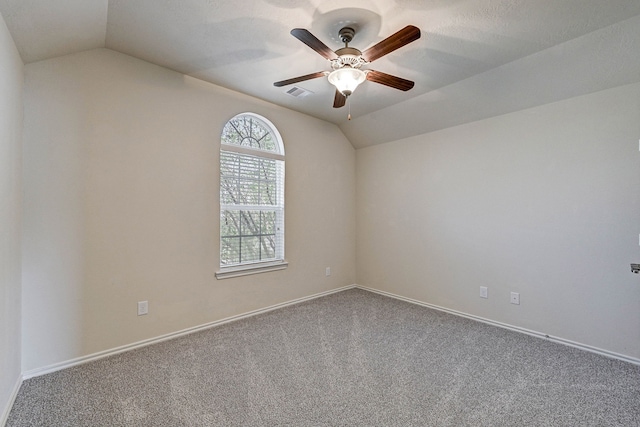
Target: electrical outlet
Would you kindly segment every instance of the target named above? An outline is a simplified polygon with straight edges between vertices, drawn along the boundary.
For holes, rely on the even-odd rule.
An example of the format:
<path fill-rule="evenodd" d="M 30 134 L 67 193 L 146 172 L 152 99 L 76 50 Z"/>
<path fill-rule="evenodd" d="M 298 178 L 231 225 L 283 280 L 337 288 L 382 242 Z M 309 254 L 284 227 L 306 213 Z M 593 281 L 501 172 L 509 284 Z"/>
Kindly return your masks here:
<path fill-rule="evenodd" d="M 330 267 L 326 267 L 325 271 L 325 275 L 328 276 L 332 275 L 331 274 L 331 269 Z"/>
<path fill-rule="evenodd" d="M 516 292 L 511 292 L 510 301 L 511 304 L 514 304 L 519 305 L 520 303 L 520 294 Z"/>
<path fill-rule="evenodd" d="M 480 297 L 483 298 L 488 298 L 488 288 L 484 286 L 480 286 Z"/>
<path fill-rule="evenodd" d="M 138 304 L 138 310 L 137 312 L 138 316 L 148 314 L 148 301 L 140 301 L 136 304 Z"/>

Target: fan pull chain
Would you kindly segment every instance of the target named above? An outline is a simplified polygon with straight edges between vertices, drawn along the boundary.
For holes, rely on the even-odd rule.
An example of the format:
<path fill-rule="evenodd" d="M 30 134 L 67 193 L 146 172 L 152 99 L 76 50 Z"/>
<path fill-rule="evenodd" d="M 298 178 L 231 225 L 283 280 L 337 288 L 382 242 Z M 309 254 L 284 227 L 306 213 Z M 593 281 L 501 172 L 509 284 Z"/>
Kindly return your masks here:
<path fill-rule="evenodd" d="M 351 116 L 350 101 L 350 97 L 347 97 L 348 111 L 348 118 L 349 122 L 351 120 Z"/>

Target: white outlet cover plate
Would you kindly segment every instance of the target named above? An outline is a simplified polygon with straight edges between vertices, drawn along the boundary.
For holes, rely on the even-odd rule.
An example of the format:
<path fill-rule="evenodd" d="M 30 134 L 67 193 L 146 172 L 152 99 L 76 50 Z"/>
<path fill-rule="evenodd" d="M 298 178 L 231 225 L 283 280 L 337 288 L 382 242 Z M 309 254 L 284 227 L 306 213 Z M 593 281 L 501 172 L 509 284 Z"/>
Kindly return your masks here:
<path fill-rule="evenodd" d="M 139 301 L 138 304 L 138 315 L 144 315 L 148 314 L 148 301 Z"/>
<path fill-rule="evenodd" d="M 480 289 L 480 297 L 483 298 L 488 298 L 488 288 L 484 286 L 481 286 Z"/>
<path fill-rule="evenodd" d="M 511 296 L 510 300 L 511 304 L 514 304 L 519 305 L 520 303 L 520 297 L 519 293 L 515 292 L 511 292 Z"/>

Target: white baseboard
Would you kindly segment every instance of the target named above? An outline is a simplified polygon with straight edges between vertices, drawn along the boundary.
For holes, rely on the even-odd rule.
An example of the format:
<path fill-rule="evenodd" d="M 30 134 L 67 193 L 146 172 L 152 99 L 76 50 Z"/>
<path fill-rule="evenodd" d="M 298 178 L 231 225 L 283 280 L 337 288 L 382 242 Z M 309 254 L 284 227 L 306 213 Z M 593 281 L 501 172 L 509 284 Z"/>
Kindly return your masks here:
<path fill-rule="evenodd" d="M 154 344 L 211 328 L 235 321 L 307 301 L 353 288 L 357 285 L 350 285 L 344 287 L 338 288 L 285 302 L 233 316 L 175 332 L 118 347 L 50 365 L 45 367 L 35 369 L 23 372 L 22 377 L 24 380 L 43 375 L 100 359 Z"/>
<path fill-rule="evenodd" d="M 161 342 L 253 316 L 346 290 L 356 288 L 451 314 L 544 339 L 634 364 L 640 365 L 640 359 L 601 349 L 562 338 L 550 336 L 543 333 L 507 324 L 427 303 L 388 292 L 353 284 L 293 300 L 208 323 L 168 334 L 84 356 L 44 367 L 23 372 L 22 379 L 24 380 L 100 359 Z M 21 382 L 21 380 L 15 391 L 13 398 L 14 400 Z"/>
<path fill-rule="evenodd" d="M 5 407 L 0 415 L 0 426 L 4 427 L 8 419 L 9 414 L 12 408 L 20 388 L 22 383 L 22 377 L 18 376 L 11 393 L 8 401 L 5 406 Z"/>
<path fill-rule="evenodd" d="M 356 288 L 407 302 L 429 308 L 466 318 L 502 328 L 559 343 L 565 345 L 601 355 L 637 365 L 640 365 L 640 359 L 598 348 L 559 337 L 550 336 L 547 334 L 492 320 L 427 303 L 388 292 L 362 286 L 355 285 Z"/>

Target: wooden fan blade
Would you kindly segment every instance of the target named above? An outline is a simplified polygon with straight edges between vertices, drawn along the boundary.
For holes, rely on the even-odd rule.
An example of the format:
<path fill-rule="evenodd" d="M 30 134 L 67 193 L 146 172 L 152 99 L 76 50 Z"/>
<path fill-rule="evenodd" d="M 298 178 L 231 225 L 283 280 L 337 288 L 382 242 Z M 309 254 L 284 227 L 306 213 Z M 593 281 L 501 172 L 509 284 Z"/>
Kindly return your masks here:
<path fill-rule="evenodd" d="M 316 78 L 323 77 L 327 74 L 324 72 L 318 72 L 310 74 L 301 76 L 285 80 L 277 82 L 276 81 L 273 86 L 280 87 L 307 80 L 313 79 Z"/>
<path fill-rule="evenodd" d="M 334 102 L 333 107 L 335 108 L 339 108 L 343 107 L 346 103 L 346 98 L 340 91 L 336 90 L 334 98 Z"/>
<path fill-rule="evenodd" d="M 373 46 L 363 52 L 362 56 L 366 61 L 371 62 L 383 56 L 420 38 L 421 34 L 419 29 L 415 26 L 409 25 Z"/>
<path fill-rule="evenodd" d="M 327 46 L 306 29 L 297 28 L 290 31 L 291 34 L 298 39 L 328 60 L 336 59 L 338 56 Z"/>
<path fill-rule="evenodd" d="M 370 81 L 388 86 L 397 89 L 404 91 L 408 91 L 414 87 L 414 82 L 409 80 L 408 80 L 381 72 L 372 70 L 369 70 L 366 75 L 366 79 Z"/>

